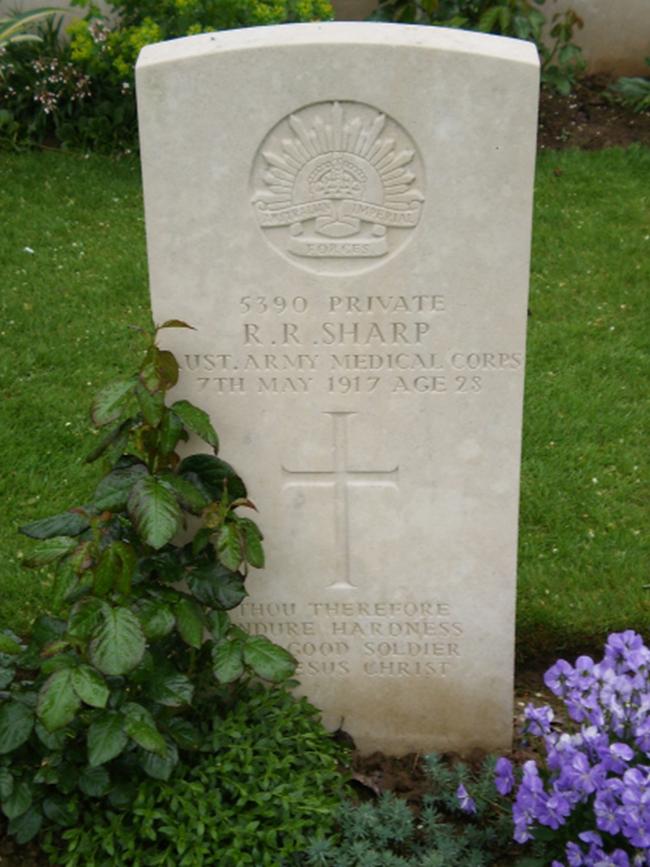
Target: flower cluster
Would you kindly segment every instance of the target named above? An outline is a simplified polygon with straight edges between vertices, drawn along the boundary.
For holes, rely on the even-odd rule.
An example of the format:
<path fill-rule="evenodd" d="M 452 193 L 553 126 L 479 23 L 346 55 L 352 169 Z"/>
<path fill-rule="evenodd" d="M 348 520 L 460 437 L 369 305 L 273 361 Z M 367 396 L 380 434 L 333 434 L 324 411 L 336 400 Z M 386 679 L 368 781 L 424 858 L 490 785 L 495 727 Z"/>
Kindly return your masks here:
<path fill-rule="evenodd" d="M 565 854 L 569 867 L 650 865 L 650 651 L 638 634 L 629 631 L 609 636 L 603 660 L 597 664 L 588 656 L 581 656 L 573 666 L 561 659 L 545 673 L 545 684 L 565 705 L 569 717 L 581 727 L 573 734 L 553 731 L 553 711 L 550 707 L 526 708 L 527 730 L 543 738 L 547 754 L 544 779 L 533 761 L 525 762 L 513 808 L 516 841 L 524 842 L 533 837 L 533 825 L 539 824 L 554 830 L 571 823 L 571 818 L 584 804 L 591 808 L 587 814 L 596 827 L 579 829 L 578 841 L 568 842 Z M 503 795 L 514 785 L 506 760 L 500 760 L 497 769 L 497 786 Z M 565 867 L 558 860 L 552 867 Z"/>
<path fill-rule="evenodd" d="M 40 104 L 46 114 L 50 113 L 58 107 L 61 101 L 66 100 L 73 102 L 86 99 L 90 94 L 91 90 L 89 77 L 80 72 L 72 63 L 60 61 L 56 56 L 51 58 L 37 58 L 32 61 L 31 66 L 34 73 L 33 86 L 33 100 Z"/>
<path fill-rule="evenodd" d="M 511 762 L 504 758 L 498 759 L 495 769 L 495 786 L 504 797 L 514 791 L 513 815 L 515 840 L 521 844 L 535 838 L 534 827 L 545 826 L 566 842 L 563 854 L 565 861 L 553 860 L 552 867 L 650 867 L 650 650 L 636 632 L 627 631 L 609 636 L 602 661 L 596 663 L 589 657 L 581 656 L 573 666 L 561 659 L 546 672 L 545 684 L 565 705 L 568 715 L 578 725 L 573 733 L 561 732 L 555 722 L 553 710 L 547 706 L 539 708 L 529 705 L 525 711 L 527 733 L 542 738 L 546 752 L 546 767 L 540 769 L 535 761 L 527 761 L 516 775 Z"/>

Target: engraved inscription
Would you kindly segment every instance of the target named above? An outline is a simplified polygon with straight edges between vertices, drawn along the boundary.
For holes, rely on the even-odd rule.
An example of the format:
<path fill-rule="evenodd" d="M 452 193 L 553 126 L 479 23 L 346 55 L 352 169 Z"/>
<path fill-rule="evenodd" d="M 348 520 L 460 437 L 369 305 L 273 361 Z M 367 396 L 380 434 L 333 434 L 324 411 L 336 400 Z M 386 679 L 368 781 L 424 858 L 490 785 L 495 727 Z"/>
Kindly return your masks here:
<path fill-rule="evenodd" d="M 394 678 L 413 677 L 446 678 L 460 673 L 463 662 L 464 629 L 448 603 L 440 601 L 370 602 L 369 601 L 258 602 L 244 601 L 232 616 L 250 635 L 266 635 L 287 648 L 299 661 L 298 676 L 302 678 L 364 676 L 371 678 Z"/>
<path fill-rule="evenodd" d="M 295 263 L 312 270 L 310 260 L 326 260 L 336 274 L 358 270 L 358 260 L 381 260 L 401 247 L 418 223 L 424 198 L 424 170 L 416 148 L 408 133 L 396 122 L 377 109 L 362 103 L 342 101 L 321 103 L 303 107 L 284 119 L 267 135 L 256 156 L 252 178 L 252 202 L 259 225 L 272 245 Z"/>
<path fill-rule="evenodd" d="M 348 397 L 374 394 L 407 395 L 440 401 L 447 395 L 456 395 L 460 399 L 471 399 L 494 388 L 499 377 L 523 374 L 523 352 L 505 351 L 488 343 L 486 347 L 449 345 L 447 319 L 453 312 L 453 301 L 447 294 L 324 294 L 309 298 L 305 295 L 246 295 L 239 297 L 239 345 L 231 346 L 230 352 L 207 352 L 183 355 L 180 366 L 194 375 L 200 388 L 222 395 L 310 395 Z"/>
<path fill-rule="evenodd" d="M 301 485 L 324 485 L 333 488 L 335 500 L 335 548 L 337 559 L 335 568 L 341 577 L 328 586 L 333 589 L 352 589 L 356 586 L 352 583 L 350 573 L 350 539 L 348 489 L 349 485 L 381 485 L 395 487 L 398 471 L 397 466 L 389 470 L 354 470 L 349 467 L 348 460 L 347 420 L 349 416 L 357 414 L 352 412 L 324 412 L 332 418 L 332 451 L 335 465 L 330 469 L 300 470 L 281 467 L 286 477 L 294 477 L 285 483 L 285 489 Z"/>

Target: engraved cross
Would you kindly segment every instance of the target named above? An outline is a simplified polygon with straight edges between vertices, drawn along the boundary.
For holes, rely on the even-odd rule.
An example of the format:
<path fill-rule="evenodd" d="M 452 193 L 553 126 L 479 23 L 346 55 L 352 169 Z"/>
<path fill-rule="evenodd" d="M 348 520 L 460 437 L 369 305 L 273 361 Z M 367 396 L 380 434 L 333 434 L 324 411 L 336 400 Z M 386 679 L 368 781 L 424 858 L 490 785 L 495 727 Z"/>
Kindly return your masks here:
<path fill-rule="evenodd" d="M 334 490 L 335 504 L 335 523 L 336 573 L 341 577 L 328 586 L 333 589 L 353 589 L 357 586 L 352 583 L 350 572 L 350 552 L 349 487 L 384 486 L 395 487 L 398 476 L 398 465 L 389 470 L 360 470 L 350 468 L 348 461 L 348 437 L 347 420 L 354 412 L 326 412 L 332 418 L 332 446 L 333 468 L 323 470 L 295 470 L 282 466 L 283 474 L 292 479 L 286 482 L 285 487 L 304 486 L 330 487 Z"/>

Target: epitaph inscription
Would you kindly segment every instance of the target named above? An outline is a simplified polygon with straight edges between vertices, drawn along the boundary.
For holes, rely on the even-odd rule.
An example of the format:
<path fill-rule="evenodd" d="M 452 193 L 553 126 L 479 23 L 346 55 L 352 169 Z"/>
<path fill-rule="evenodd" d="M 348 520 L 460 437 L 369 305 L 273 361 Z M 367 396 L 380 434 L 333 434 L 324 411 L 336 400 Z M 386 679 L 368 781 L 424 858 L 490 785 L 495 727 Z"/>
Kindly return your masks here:
<path fill-rule="evenodd" d="M 310 260 L 328 260 L 329 269 L 338 274 L 359 271 L 359 260 L 379 261 L 402 246 L 418 223 L 424 198 L 424 170 L 413 141 L 403 127 L 379 110 L 361 103 L 342 101 L 320 103 L 303 107 L 282 120 L 267 136 L 257 153 L 252 178 L 252 201 L 259 224 L 272 246 L 296 264 L 313 270 Z"/>

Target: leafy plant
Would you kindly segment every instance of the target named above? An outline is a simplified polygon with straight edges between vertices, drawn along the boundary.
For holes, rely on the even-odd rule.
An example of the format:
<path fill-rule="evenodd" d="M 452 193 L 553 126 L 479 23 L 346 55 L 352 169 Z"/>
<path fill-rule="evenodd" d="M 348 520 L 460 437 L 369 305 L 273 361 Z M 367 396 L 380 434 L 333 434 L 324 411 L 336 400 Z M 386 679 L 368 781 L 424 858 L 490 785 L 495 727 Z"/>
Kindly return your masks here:
<path fill-rule="evenodd" d="M 571 9 L 553 15 L 546 35 L 545 30 L 547 18 L 538 7 L 544 5 L 545 0 L 380 0 L 377 10 L 371 17 L 375 20 L 435 25 L 473 30 L 532 41 L 537 45 L 542 65 L 542 84 L 564 94 L 570 93 L 577 76 L 585 69 L 581 49 L 572 41 L 575 30 L 584 26 L 581 18 Z"/>
<path fill-rule="evenodd" d="M 431 790 L 423 799 L 419 814 L 415 814 L 404 800 L 390 793 L 383 793 L 376 803 L 355 804 L 345 801 L 338 813 L 339 836 L 314 840 L 309 848 L 307 864 L 311 867 L 447 867 L 461 864 L 465 867 L 484 867 L 496 863 L 494 859 L 509 852 L 511 848 L 512 821 L 508 810 L 496 803 L 494 781 L 494 760 L 488 758 L 480 769 L 473 771 L 463 762 L 451 762 L 435 754 L 427 757 L 425 763 Z M 461 808 L 456 793 L 465 791 L 465 785 L 471 787 L 474 794 L 471 816 Z"/>
<path fill-rule="evenodd" d="M 638 113 L 646 111 L 650 111 L 650 77 L 636 76 L 638 77 L 622 77 L 609 87 L 610 93 L 614 95 L 617 100 L 630 107 L 634 111 Z M 650 67 L 650 57 L 647 57 L 644 62 Z"/>
<path fill-rule="evenodd" d="M 534 760 L 526 761 L 516 780 L 512 762 L 502 758 L 497 762 L 495 780 L 497 790 L 504 797 L 514 792 L 512 810 L 515 840 L 520 844 L 535 839 L 543 846 L 546 855 L 535 863 L 541 867 L 552 860 L 553 867 L 564 867 L 563 858 L 570 865 L 628 867 L 644 867 L 650 850 L 650 650 L 636 632 L 629 631 L 609 635 L 602 661 L 596 663 L 588 656 L 580 656 L 573 667 L 562 658 L 545 673 L 544 682 L 554 695 L 563 700 L 569 717 L 577 726 L 573 732 L 562 732 L 554 723 L 554 711 L 548 706 L 526 708 L 527 730 L 532 736 L 540 738 L 546 751 L 546 766 L 541 768 Z"/>
<path fill-rule="evenodd" d="M 228 712 L 215 716 L 210 733 L 206 737 L 201 750 L 168 781 L 146 780 L 139 785 L 131 803 L 114 806 L 91 806 L 81 813 L 77 824 L 60 835 L 50 834 L 45 847 L 55 863 L 67 867 L 113 867 L 116 863 L 138 867 L 155 864 L 234 867 L 305 863 L 300 858 L 312 836 L 330 834 L 344 779 L 336 765 L 343 751 L 321 726 L 316 710 L 304 699 L 296 700 L 283 689 L 268 690 L 255 685 L 238 689 L 237 701 Z"/>
<path fill-rule="evenodd" d="M 72 22 L 67 29 L 67 39 L 45 39 L 37 46 L 11 45 L 0 59 L 0 139 L 15 147 L 54 142 L 66 146 L 108 151 L 137 149 L 137 124 L 134 85 L 134 68 L 139 52 L 144 46 L 164 40 L 216 30 L 328 19 L 333 15 L 330 0 L 148 0 L 113 0 L 108 17 L 101 15 L 95 3 L 78 0 L 72 4 L 85 8 L 85 16 Z"/>
<path fill-rule="evenodd" d="M 8 16 L 0 17 L 0 48 L 11 43 L 41 41 L 40 34 L 24 31 L 54 14 L 61 14 L 61 9 L 57 7 L 42 7 L 36 9 L 25 11 Z"/>
<path fill-rule="evenodd" d="M 6 629 L 0 635 L 0 805 L 19 844 L 30 840 L 47 824 L 69 826 L 77 820 L 74 793 L 124 804 L 143 775 L 167 781 L 184 753 L 199 749 L 214 714 L 231 702 L 239 682 L 258 677 L 274 683 L 286 680 L 296 668 L 292 655 L 261 636 L 250 636 L 230 622 L 228 612 L 244 599 L 247 570 L 264 566 L 262 535 L 254 521 L 239 511 L 254 508 L 241 477 L 218 455 L 218 437 L 207 414 L 184 399 L 166 405 L 166 393 L 177 383 L 179 368 L 172 353 L 160 349 L 150 334 L 138 376 L 104 387 L 92 405 L 92 420 L 102 434 L 88 461 L 104 457 L 108 470 L 85 505 L 27 524 L 20 530 L 37 542 L 25 565 L 57 564 L 59 616 L 38 616 L 27 643 Z M 192 434 L 204 440 L 213 452 L 180 456 L 178 449 Z M 190 327 L 172 319 L 160 328 Z M 177 541 L 182 529 L 187 542 Z"/>

